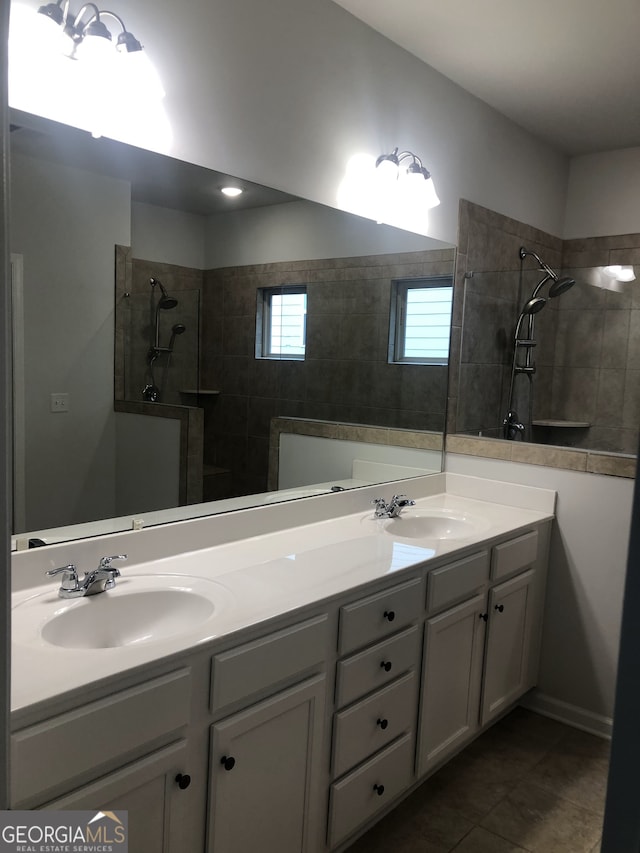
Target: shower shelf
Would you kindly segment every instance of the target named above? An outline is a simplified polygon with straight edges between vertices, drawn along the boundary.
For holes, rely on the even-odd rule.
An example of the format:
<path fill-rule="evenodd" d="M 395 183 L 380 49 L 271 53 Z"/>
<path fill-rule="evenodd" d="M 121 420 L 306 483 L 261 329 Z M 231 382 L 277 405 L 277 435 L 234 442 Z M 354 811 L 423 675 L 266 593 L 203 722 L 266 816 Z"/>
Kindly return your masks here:
<path fill-rule="evenodd" d="M 583 429 L 590 428 L 591 424 L 588 422 L 565 420 L 555 419 L 543 419 L 539 420 L 533 420 L 532 424 L 535 426 L 553 428 L 579 428 Z"/>
<path fill-rule="evenodd" d="M 200 396 L 205 396 L 220 395 L 220 390 L 200 389 L 185 389 L 180 391 L 181 394 L 184 394 Z"/>

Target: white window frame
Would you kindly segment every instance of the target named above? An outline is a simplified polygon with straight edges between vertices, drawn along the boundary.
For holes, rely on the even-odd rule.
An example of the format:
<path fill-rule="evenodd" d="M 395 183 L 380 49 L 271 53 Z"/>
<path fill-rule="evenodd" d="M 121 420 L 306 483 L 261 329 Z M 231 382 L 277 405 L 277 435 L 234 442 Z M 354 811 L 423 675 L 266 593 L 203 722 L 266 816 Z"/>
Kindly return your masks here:
<path fill-rule="evenodd" d="M 449 357 L 451 330 L 451 309 L 453 297 L 453 278 L 449 276 L 431 276 L 418 279 L 404 279 L 392 281 L 392 292 L 390 318 L 389 351 L 389 362 L 393 363 L 443 365 L 448 365 Z M 434 357 L 424 356 L 413 357 L 405 355 L 405 349 L 407 322 L 408 293 L 412 290 L 419 290 L 432 289 L 449 290 L 451 297 L 449 301 L 446 346 L 446 353 Z"/>
<path fill-rule="evenodd" d="M 306 307 L 307 285 L 283 285 L 271 287 L 259 288 L 257 292 L 256 335 L 256 358 L 276 360 L 304 360 L 306 352 Z M 272 304 L 274 296 L 294 295 L 305 294 L 305 309 L 302 321 L 302 352 L 284 352 L 273 347 L 272 341 L 273 317 Z"/>

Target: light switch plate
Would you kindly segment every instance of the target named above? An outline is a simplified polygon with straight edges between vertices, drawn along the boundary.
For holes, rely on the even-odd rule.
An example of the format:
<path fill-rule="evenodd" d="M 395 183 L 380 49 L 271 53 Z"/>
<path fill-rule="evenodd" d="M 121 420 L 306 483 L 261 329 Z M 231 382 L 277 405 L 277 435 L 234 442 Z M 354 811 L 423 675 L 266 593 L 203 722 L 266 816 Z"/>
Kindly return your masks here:
<path fill-rule="evenodd" d="M 53 413 L 69 412 L 69 393 L 52 393 L 50 396 L 50 411 Z"/>

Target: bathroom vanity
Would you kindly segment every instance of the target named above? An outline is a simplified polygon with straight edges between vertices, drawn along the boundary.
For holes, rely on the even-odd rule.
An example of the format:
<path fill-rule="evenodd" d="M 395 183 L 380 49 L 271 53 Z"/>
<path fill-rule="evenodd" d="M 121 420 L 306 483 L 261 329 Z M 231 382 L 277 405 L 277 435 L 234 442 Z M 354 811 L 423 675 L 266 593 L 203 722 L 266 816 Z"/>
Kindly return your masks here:
<path fill-rule="evenodd" d="M 447 492 L 420 496 L 418 479 L 409 483 L 417 503 L 398 518 L 375 520 L 362 490 L 360 511 L 262 536 L 124 566 L 117 588 L 86 600 L 61 601 L 53 584 L 20 582 L 14 596 L 14 668 L 12 768 L 13 808 L 129 810 L 130 851 L 238 853 L 256 850 L 289 853 L 343 849 L 407 793 L 513 705 L 536 681 L 554 492 L 487 484 L 488 498 L 504 494 L 505 504 L 479 499 L 481 481 L 448 475 Z M 212 599 L 213 611 L 192 609 L 179 594 Z M 163 616 L 164 598 L 145 593 L 172 590 L 175 613 Z M 127 635 L 131 601 L 141 624 L 141 636 Z M 75 614 L 92 607 L 93 633 Z M 178 624 L 184 607 L 188 624 Z M 153 628 L 151 611 L 161 620 Z"/>

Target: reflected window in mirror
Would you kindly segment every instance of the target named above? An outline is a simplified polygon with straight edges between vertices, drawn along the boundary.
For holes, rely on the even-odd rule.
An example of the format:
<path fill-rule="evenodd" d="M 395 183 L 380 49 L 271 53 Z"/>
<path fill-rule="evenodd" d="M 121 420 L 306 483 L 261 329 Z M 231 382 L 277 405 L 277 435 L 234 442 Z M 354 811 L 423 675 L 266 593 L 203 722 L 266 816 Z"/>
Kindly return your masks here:
<path fill-rule="evenodd" d="M 440 365 L 448 365 L 453 286 L 453 279 L 447 275 L 421 279 L 401 280 L 392 282 L 392 301 L 390 317 L 390 330 L 389 361 L 395 363 L 406 363 Z"/>
<path fill-rule="evenodd" d="M 256 357 L 266 359 L 286 359 L 301 360 L 305 359 L 306 342 L 307 289 L 304 285 L 270 288 L 258 288 L 256 320 Z"/>

